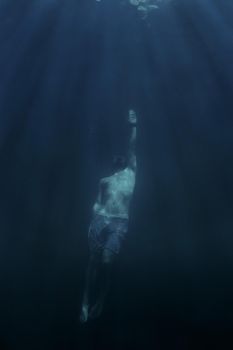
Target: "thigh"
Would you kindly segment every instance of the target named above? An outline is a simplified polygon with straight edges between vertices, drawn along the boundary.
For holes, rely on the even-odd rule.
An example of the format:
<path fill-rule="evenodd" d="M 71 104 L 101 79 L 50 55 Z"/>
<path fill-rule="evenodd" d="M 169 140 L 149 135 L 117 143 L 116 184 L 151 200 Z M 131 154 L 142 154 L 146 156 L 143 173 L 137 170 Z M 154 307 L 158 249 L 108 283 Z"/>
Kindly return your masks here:
<path fill-rule="evenodd" d="M 102 256 L 102 262 L 106 264 L 108 264 L 113 263 L 113 262 L 115 259 L 116 254 L 112 251 L 108 249 L 103 249 Z"/>

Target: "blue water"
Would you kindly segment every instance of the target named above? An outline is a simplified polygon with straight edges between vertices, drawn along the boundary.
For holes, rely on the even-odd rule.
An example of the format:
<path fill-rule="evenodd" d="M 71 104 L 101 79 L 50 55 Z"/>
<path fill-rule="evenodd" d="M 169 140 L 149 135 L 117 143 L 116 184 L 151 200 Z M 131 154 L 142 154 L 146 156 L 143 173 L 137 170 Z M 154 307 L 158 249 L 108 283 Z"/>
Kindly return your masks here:
<path fill-rule="evenodd" d="M 233 55 L 233 5 L 230 1 L 214 0 L 174 0 L 158 9 L 142 20 L 134 7 L 120 1 L 68 0 L 0 0 L 0 260 L 1 297 L 0 302 L 0 349 L 66 350 L 119 349 L 208 349 L 217 344 L 223 349 L 225 340 L 231 341 L 232 316 L 233 268 L 232 249 L 233 171 L 232 162 L 233 140 L 233 101 L 232 97 L 233 73 L 232 63 Z M 131 209 L 129 233 L 115 269 L 111 290 L 102 319 L 83 327 L 77 322 L 88 256 L 87 231 L 99 178 L 109 173 L 112 154 L 125 152 L 127 145 L 126 115 L 129 108 L 134 108 L 138 114 L 138 135 L 137 150 L 138 168 L 136 189 Z"/>

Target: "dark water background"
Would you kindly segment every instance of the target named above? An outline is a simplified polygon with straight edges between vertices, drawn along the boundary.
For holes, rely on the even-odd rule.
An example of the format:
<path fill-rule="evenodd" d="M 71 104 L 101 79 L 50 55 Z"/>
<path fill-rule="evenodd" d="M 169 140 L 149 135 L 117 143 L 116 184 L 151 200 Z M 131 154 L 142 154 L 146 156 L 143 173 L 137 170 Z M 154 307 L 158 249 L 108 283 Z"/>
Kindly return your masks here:
<path fill-rule="evenodd" d="M 174 0 L 169 6 L 163 6 L 149 18 L 149 25 L 139 19 L 134 9 L 123 5 L 119 1 L 107 0 L 98 3 L 93 0 L 0 0 L 0 273 L 0 349 L 53 349 L 57 350 L 92 349 L 197 349 L 232 349 L 233 299 L 233 167 L 232 162 L 233 134 L 233 2 L 225 0 Z M 112 154 L 126 151 L 128 131 L 125 120 L 129 106 L 135 108 L 138 113 L 138 173 L 136 190 L 131 210 L 130 231 L 117 266 L 111 292 L 102 319 L 83 328 L 77 323 L 88 253 L 86 232 L 90 218 L 90 210 L 96 195 L 98 179 L 109 172 L 109 164 Z M 223 344 L 232 341 L 228 348 Z"/>

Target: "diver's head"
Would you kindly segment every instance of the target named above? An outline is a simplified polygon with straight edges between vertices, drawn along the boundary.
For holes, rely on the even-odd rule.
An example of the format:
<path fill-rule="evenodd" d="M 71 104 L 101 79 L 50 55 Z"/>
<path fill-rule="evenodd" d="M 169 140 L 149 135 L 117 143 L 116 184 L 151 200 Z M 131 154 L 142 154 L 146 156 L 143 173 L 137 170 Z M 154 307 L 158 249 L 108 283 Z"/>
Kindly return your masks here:
<path fill-rule="evenodd" d="M 127 165 L 126 157 L 120 155 L 116 155 L 113 157 L 112 166 L 114 172 L 121 171 L 125 169 Z"/>

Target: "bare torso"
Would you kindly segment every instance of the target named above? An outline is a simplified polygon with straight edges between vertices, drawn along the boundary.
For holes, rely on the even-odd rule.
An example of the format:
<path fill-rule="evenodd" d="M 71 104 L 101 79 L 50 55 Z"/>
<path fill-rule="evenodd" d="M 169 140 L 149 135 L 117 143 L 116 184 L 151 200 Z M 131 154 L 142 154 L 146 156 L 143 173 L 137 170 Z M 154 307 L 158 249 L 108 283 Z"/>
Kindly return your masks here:
<path fill-rule="evenodd" d="M 94 213 L 108 217 L 113 217 L 128 218 L 129 212 L 129 206 L 132 195 L 134 190 L 135 182 L 135 171 L 129 168 L 127 168 L 118 172 L 111 176 L 101 179 L 99 193 L 98 198 L 93 208 Z"/>

